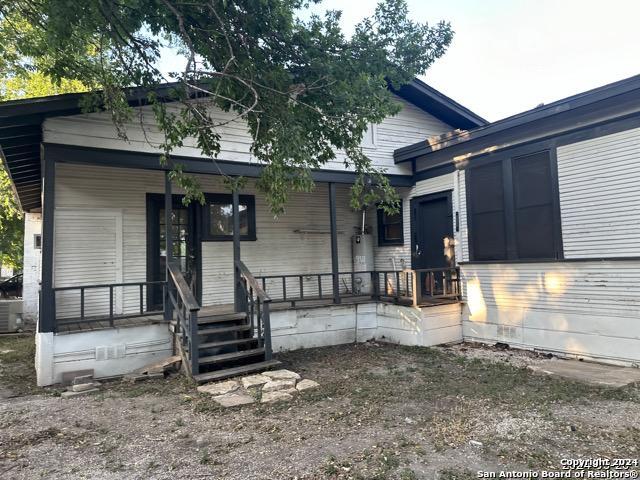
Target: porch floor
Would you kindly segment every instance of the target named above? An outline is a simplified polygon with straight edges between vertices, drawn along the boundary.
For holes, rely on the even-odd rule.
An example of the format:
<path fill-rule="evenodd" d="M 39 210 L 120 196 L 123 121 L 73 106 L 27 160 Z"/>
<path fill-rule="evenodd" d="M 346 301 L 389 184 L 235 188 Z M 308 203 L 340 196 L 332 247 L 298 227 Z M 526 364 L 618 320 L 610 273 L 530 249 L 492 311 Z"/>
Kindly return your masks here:
<path fill-rule="evenodd" d="M 115 318 L 112 327 L 108 319 L 98 320 L 63 319 L 64 324 L 59 326 L 57 334 L 64 334 L 113 328 L 131 327 L 163 323 L 163 313 L 158 313 L 144 316 Z M 298 301 L 290 301 L 284 302 L 280 301 L 271 304 L 271 311 L 278 311 L 305 308 L 319 308 L 334 305 L 332 298 Z M 200 307 L 199 317 L 229 314 L 234 312 L 234 304 L 220 304 Z M 341 299 L 341 305 L 350 305 L 376 302 L 368 295 L 363 296 L 349 295 L 343 295 Z M 419 306 L 423 308 L 446 304 L 457 303 L 459 300 L 445 299 L 433 299 Z M 395 303 L 395 297 L 383 297 L 378 301 L 386 303 Z M 401 299 L 397 304 L 408 306 L 412 304 L 408 301 Z"/>

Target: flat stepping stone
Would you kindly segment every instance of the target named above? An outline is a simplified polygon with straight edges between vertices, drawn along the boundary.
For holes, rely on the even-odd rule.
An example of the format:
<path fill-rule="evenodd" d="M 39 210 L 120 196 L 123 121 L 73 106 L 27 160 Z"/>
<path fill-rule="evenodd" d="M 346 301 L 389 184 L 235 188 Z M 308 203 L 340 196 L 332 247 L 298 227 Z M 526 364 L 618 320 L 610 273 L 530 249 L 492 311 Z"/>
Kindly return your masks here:
<path fill-rule="evenodd" d="M 281 380 L 272 380 L 265 384 L 262 388 L 262 392 L 266 393 L 275 391 L 295 389 L 296 383 L 296 379 L 285 379 Z"/>
<path fill-rule="evenodd" d="M 236 391 L 240 386 L 238 382 L 233 380 L 227 381 L 207 384 L 203 385 L 197 387 L 197 390 L 202 393 L 206 393 L 211 395 L 218 396 L 230 393 Z"/>
<path fill-rule="evenodd" d="M 220 395 L 213 398 L 217 403 L 226 408 L 250 404 L 255 402 L 255 398 L 247 394 L 243 393 L 226 393 L 228 394 Z"/>
<path fill-rule="evenodd" d="M 271 381 L 270 377 L 260 374 L 252 375 L 244 377 L 241 380 L 242 384 L 245 389 L 249 389 L 255 387 L 259 387 Z"/>
<path fill-rule="evenodd" d="M 278 370 L 264 372 L 262 375 L 266 376 L 274 380 L 280 380 L 291 379 L 300 380 L 301 376 L 297 373 L 289 370 L 283 369 Z"/>
<path fill-rule="evenodd" d="M 273 403 L 283 401 L 289 401 L 293 399 L 293 397 L 291 393 L 297 391 L 294 389 L 287 390 L 281 390 L 277 391 L 265 392 L 262 394 L 261 403 Z"/>
<path fill-rule="evenodd" d="M 311 389 L 319 387 L 319 383 L 309 379 L 304 379 L 300 381 L 299 381 L 296 386 L 297 391 L 302 391 Z"/>
<path fill-rule="evenodd" d="M 71 398 L 88 395 L 98 392 L 100 392 L 100 388 L 94 388 L 86 390 L 85 390 L 77 392 L 78 391 L 66 391 L 62 393 L 61 392 L 61 397 L 64 398 Z"/>

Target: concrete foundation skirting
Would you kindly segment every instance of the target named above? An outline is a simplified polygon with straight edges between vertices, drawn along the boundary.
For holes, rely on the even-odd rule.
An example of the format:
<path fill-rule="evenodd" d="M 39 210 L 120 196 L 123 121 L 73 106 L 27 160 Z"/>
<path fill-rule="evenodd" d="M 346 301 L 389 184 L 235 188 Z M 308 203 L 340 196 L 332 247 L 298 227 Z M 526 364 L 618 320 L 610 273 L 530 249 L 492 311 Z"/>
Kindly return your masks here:
<path fill-rule="evenodd" d="M 36 333 L 36 364 L 37 382 L 40 387 L 61 382 L 63 373 L 89 369 L 94 371 L 94 378 L 114 376 L 128 373 L 154 361 L 159 360 L 172 354 L 172 339 L 166 324 L 151 325 L 79 332 L 70 334 L 58 335 L 51 333 Z"/>
<path fill-rule="evenodd" d="M 463 307 L 462 328 L 464 340 L 492 344 L 499 342 L 506 343 L 512 347 L 549 353 L 566 358 L 575 358 L 622 366 L 640 366 L 640 324 L 636 318 L 626 317 L 539 311 L 532 309 L 487 306 L 478 312 L 467 307 Z"/>
<path fill-rule="evenodd" d="M 374 339 L 402 344 L 428 346 L 462 340 L 460 304 L 454 304 L 420 309 L 401 306 L 368 303 L 355 305 L 339 305 L 276 311 L 271 312 L 272 345 L 275 352 L 307 348 L 362 342 Z M 63 373 L 92 369 L 96 378 L 125 374 L 172 353 L 171 334 L 165 324 L 79 332 L 56 335 L 52 333 L 36 333 L 36 365 L 38 385 L 43 386 L 61 382 Z"/>

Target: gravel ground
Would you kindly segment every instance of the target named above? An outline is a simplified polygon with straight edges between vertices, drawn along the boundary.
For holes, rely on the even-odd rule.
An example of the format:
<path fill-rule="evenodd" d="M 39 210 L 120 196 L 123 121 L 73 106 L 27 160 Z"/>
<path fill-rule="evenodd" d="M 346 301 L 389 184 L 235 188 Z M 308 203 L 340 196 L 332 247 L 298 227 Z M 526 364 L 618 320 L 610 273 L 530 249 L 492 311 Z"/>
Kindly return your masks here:
<path fill-rule="evenodd" d="M 507 352 L 509 362 L 498 359 L 506 352 L 492 353 L 464 345 L 443 349 L 414 348 L 372 343 L 304 350 L 278 356 L 286 367 L 320 383 L 321 388 L 303 393 L 288 403 L 223 409 L 179 375 L 134 385 L 109 382 L 101 393 L 89 397 L 61 399 L 58 389 L 41 390 L 34 387 L 31 366 L 32 338 L 0 338 L 0 393 L 0 478 L 95 479 L 327 479 L 471 479 L 478 470 L 496 471 L 559 468 L 561 459 L 598 456 L 638 458 L 640 449 L 640 388 L 636 385 L 618 389 L 595 387 L 532 373 L 519 353 Z"/>

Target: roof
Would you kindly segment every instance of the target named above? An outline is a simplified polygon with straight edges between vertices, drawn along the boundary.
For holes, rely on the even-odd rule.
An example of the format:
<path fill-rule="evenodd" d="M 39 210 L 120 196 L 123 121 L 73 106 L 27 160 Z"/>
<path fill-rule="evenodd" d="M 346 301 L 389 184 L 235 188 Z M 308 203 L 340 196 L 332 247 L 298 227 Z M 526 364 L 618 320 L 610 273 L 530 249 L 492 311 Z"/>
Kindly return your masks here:
<path fill-rule="evenodd" d="M 41 207 L 41 185 L 40 144 L 42 140 L 42 124 L 46 118 L 81 114 L 80 101 L 90 93 L 73 93 L 0 102 L 0 153 L 4 158 L 6 166 L 16 191 L 21 208 L 26 212 Z M 471 128 L 485 124 L 485 120 L 443 94 L 417 79 L 393 92 L 455 128 Z M 146 91 L 140 88 L 133 88 L 128 91 L 129 104 L 134 105 L 141 105 L 145 103 Z M 177 84 L 170 83 L 162 85 L 160 95 L 166 94 Z"/>
<path fill-rule="evenodd" d="M 410 83 L 401 87 L 398 91 L 391 89 L 397 95 L 422 109 L 456 129 L 469 129 L 487 124 L 489 122 L 473 112 L 417 78 Z"/>
<path fill-rule="evenodd" d="M 488 142 L 494 139 L 497 135 L 537 122 L 544 122 L 563 114 L 590 107 L 599 102 L 617 98 L 622 99 L 624 95 L 640 89 L 640 74 L 571 96 L 503 119 L 467 130 L 457 130 L 438 136 L 398 149 L 394 153 L 394 159 L 396 163 L 407 161 L 438 152 L 472 142 L 477 143 L 483 140 Z"/>
<path fill-rule="evenodd" d="M 46 118 L 60 116 L 75 115 L 81 113 L 80 101 L 90 93 L 71 93 L 49 96 L 0 102 L 0 152 L 18 197 L 18 201 L 23 211 L 27 211 L 39 208 L 41 203 L 41 187 L 40 144 L 42 140 L 42 124 Z M 140 88 L 132 88 L 127 93 L 130 105 L 142 104 L 146 102 L 146 91 Z M 162 87 L 160 94 L 167 94 L 175 84 L 167 84 Z"/>

